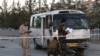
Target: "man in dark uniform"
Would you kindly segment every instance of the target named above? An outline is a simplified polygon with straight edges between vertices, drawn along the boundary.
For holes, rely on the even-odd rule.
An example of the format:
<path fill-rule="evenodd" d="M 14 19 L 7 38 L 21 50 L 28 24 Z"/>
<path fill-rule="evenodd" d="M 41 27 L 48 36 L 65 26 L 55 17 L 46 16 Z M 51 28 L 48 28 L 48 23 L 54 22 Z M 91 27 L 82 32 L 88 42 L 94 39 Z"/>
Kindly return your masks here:
<path fill-rule="evenodd" d="M 66 52 L 65 51 L 67 50 L 66 46 L 67 48 L 66 43 L 63 42 L 66 40 L 66 34 L 68 34 L 68 31 L 65 31 L 64 25 L 65 25 L 66 20 L 62 19 L 64 20 L 61 20 L 60 25 L 58 29 L 58 34 L 59 46 L 61 53 L 63 53 L 64 56 L 66 55 Z"/>
<path fill-rule="evenodd" d="M 68 31 L 65 31 L 65 27 L 64 27 L 66 20 L 62 19 L 60 23 L 60 25 L 58 29 L 58 34 L 59 40 L 67 39 L 66 38 L 66 34 L 68 34 Z"/>

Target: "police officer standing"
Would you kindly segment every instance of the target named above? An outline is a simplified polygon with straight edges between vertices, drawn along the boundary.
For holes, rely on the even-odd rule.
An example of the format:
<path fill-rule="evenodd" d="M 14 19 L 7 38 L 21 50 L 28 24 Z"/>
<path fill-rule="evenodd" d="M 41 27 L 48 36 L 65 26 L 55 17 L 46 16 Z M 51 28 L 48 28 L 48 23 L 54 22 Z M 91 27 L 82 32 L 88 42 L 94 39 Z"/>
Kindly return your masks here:
<path fill-rule="evenodd" d="M 64 42 L 66 39 L 66 34 L 68 34 L 68 31 L 65 31 L 65 27 L 64 27 L 66 20 L 62 19 L 59 26 L 58 30 L 58 34 L 59 46 L 61 54 L 61 56 L 66 56 L 67 52 L 66 54 L 67 47 L 65 42 Z"/>
<path fill-rule="evenodd" d="M 59 40 L 67 39 L 66 38 L 66 34 L 68 34 L 68 31 L 65 31 L 65 27 L 64 27 L 66 20 L 62 19 L 59 26 L 58 30 Z"/>
<path fill-rule="evenodd" d="M 19 28 L 21 35 L 21 40 L 22 44 L 21 44 L 23 52 L 23 56 L 31 56 L 30 53 L 30 48 L 29 37 L 28 39 L 29 35 L 30 32 L 32 32 L 28 30 L 28 21 L 26 21 L 28 20 L 24 21 L 22 25 L 21 24 Z"/>

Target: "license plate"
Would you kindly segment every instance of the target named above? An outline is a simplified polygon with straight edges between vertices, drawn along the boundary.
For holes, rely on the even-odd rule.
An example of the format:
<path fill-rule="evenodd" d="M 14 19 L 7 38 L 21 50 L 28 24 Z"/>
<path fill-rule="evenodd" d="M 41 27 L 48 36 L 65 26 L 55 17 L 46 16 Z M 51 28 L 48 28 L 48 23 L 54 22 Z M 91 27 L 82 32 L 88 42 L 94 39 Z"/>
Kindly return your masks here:
<path fill-rule="evenodd" d="M 77 47 L 77 44 L 75 43 L 71 43 L 67 45 L 70 47 Z"/>

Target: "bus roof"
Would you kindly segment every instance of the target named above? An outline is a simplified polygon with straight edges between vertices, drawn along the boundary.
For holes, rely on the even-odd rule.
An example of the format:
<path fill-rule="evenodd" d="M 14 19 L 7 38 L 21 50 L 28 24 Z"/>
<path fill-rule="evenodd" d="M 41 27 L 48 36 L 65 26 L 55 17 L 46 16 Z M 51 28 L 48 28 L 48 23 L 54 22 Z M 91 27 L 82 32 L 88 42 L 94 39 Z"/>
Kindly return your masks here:
<path fill-rule="evenodd" d="M 37 16 L 48 15 L 59 14 L 63 13 L 61 14 L 67 13 L 72 14 L 70 13 L 75 13 L 73 14 L 78 13 L 83 14 L 85 13 L 79 10 L 53 10 L 55 11 L 41 13 L 35 14 L 31 16 Z"/>

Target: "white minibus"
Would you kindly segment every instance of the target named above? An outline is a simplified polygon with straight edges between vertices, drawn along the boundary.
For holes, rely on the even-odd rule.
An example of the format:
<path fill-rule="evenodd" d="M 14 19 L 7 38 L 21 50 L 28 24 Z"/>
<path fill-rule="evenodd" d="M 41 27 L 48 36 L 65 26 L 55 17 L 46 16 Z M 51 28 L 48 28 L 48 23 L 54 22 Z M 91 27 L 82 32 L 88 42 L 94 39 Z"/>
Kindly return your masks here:
<path fill-rule="evenodd" d="M 87 41 L 90 37 L 90 31 L 88 25 L 88 21 L 85 15 L 85 13 L 79 10 L 57 10 L 49 12 L 48 12 L 36 14 L 32 15 L 30 21 L 30 30 L 33 32 L 29 35 L 32 37 L 33 37 L 34 43 L 34 47 L 37 48 L 41 47 L 43 48 L 47 47 L 48 43 L 48 41 L 52 40 L 54 38 L 52 37 L 57 37 L 58 35 L 57 28 L 58 30 L 59 25 L 61 20 L 64 19 L 66 20 L 65 28 L 73 29 L 72 30 L 72 32 L 66 35 L 66 42 L 69 44 L 66 44 L 70 47 L 79 48 L 83 48 L 84 50 L 87 46 Z"/>

